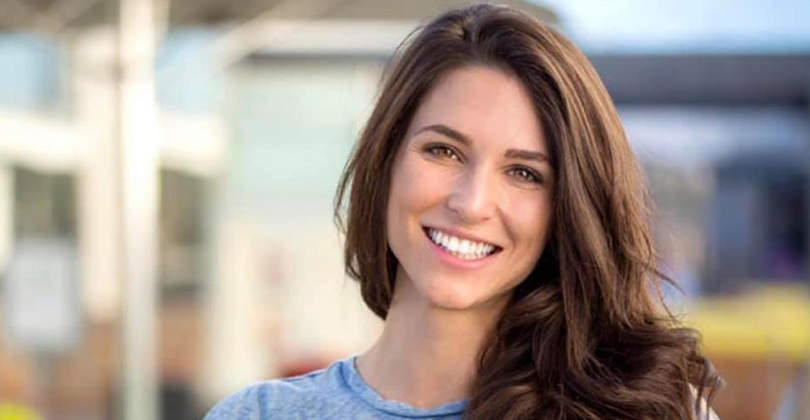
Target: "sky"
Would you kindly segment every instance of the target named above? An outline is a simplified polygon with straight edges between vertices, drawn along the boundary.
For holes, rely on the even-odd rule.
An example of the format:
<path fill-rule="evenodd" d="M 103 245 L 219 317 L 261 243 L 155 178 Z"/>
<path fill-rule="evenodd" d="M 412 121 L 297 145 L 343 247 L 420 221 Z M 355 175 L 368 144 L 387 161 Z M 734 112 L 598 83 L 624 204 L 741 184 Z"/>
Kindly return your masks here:
<path fill-rule="evenodd" d="M 569 36 L 585 49 L 593 52 L 614 51 L 663 52 L 810 52 L 810 0 L 554 0 L 530 0 L 536 3 L 549 6 L 563 19 L 563 28 Z"/>

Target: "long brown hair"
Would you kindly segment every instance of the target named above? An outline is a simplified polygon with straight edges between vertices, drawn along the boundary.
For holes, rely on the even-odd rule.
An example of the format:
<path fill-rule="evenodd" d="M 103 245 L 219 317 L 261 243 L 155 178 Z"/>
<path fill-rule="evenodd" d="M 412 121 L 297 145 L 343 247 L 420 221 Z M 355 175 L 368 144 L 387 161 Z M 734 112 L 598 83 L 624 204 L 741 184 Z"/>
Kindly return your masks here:
<path fill-rule="evenodd" d="M 340 180 L 335 203 L 335 217 L 346 233 L 345 260 L 347 273 L 360 283 L 363 300 L 374 313 L 385 320 L 392 299 L 397 261 L 388 246 L 385 220 L 393 160 L 417 106 L 438 79 L 452 69 L 473 65 L 493 66 L 517 77 L 530 94 L 547 137 L 556 176 L 552 236 L 532 273 L 515 289 L 512 299 L 479 353 L 476 379 L 472 385 L 470 400 L 464 415 L 466 419 L 608 419 L 647 420 L 694 419 L 698 402 L 711 399 L 722 382 L 700 350 L 697 331 L 681 326 L 663 305 L 656 287 L 668 279 L 659 272 L 650 229 L 649 196 L 612 101 L 588 59 L 567 38 L 525 14 L 506 7 L 481 4 L 450 11 L 438 17 L 413 34 L 399 48 L 387 70 L 378 100 Z"/>

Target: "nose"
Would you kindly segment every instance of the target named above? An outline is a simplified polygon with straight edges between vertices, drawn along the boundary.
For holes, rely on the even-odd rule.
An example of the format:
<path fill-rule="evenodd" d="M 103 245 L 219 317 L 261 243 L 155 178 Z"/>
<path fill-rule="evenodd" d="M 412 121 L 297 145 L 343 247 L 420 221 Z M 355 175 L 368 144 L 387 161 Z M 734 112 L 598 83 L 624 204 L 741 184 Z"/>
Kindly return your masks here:
<path fill-rule="evenodd" d="M 489 178 L 483 169 L 475 170 L 471 168 L 458 180 L 446 202 L 447 207 L 459 218 L 461 222 L 468 224 L 474 224 L 487 220 L 493 216 L 496 210 L 495 197 L 496 193 L 494 186 L 490 185 Z"/>

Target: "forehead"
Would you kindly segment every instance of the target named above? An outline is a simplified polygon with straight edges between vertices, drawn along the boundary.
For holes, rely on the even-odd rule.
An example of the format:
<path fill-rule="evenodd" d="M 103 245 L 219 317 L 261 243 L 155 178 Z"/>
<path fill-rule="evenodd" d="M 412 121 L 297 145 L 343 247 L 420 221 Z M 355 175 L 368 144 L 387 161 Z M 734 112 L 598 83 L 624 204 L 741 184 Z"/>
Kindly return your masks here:
<path fill-rule="evenodd" d="M 408 130 L 409 135 L 417 132 L 420 128 L 435 124 L 443 124 L 463 133 L 471 138 L 473 142 L 496 146 L 517 147 L 545 152 L 547 148 L 540 120 L 530 95 L 521 82 L 515 77 L 495 68 L 482 66 L 471 66 L 451 71 L 442 77 L 423 99 L 412 120 Z"/>

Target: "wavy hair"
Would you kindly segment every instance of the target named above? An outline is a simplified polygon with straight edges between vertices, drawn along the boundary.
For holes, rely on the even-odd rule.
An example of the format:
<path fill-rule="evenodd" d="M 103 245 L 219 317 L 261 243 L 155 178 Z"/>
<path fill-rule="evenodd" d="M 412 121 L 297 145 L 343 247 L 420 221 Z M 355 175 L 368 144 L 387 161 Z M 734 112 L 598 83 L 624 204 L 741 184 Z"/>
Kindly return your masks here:
<path fill-rule="evenodd" d="M 634 158 L 612 100 L 586 56 L 561 34 L 525 14 L 507 7 L 479 4 L 445 12 L 416 31 L 400 46 L 385 73 L 377 102 L 339 181 L 335 203 L 336 222 L 345 232 L 345 261 L 347 274 L 359 282 L 364 303 L 380 318 L 385 319 L 392 300 L 397 262 L 388 245 L 385 223 L 393 160 L 417 107 L 428 91 L 451 69 L 479 65 L 494 67 L 517 77 L 530 95 L 548 139 L 556 180 L 551 238 L 532 272 L 515 290 L 511 300 L 480 350 L 465 419 L 668 420 L 695 419 L 701 400 L 710 402 L 722 381 L 701 352 L 698 332 L 682 326 L 663 304 L 659 285 L 670 280 L 659 271 L 650 226 L 650 200 L 640 168 Z"/>

